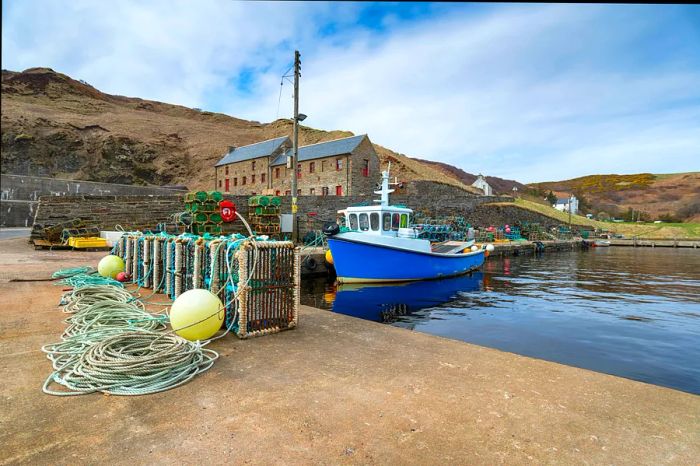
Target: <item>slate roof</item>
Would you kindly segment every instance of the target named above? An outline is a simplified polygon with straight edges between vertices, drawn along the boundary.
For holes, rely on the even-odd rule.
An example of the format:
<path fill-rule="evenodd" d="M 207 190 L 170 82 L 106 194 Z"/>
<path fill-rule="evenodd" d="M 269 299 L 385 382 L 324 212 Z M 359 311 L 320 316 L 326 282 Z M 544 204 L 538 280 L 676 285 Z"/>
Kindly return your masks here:
<path fill-rule="evenodd" d="M 352 153 L 367 135 L 359 135 L 300 147 L 298 151 L 298 162 Z M 278 156 L 271 164 L 271 166 L 286 165 L 286 157 L 293 152 L 289 149 L 287 152 Z"/>
<path fill-rule="evenodd" d="M 289 138 L 285 136 L 249 145 L 236 148 L 225 155 L 215 166 L 219 166 L 242 161 L 254 159 L 259 157 L 268 156 L 277 150 L 281 145 L 289 140 Z"/>

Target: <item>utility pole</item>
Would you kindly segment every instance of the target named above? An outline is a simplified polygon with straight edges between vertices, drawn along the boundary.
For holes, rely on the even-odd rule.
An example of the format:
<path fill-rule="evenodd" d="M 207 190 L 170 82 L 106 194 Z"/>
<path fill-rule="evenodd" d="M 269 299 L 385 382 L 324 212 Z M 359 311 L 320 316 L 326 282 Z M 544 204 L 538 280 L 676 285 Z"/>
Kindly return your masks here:
<path fill-rule="evenodd" d="M 571 207 L 573 195 L 571 194 L 569 199 L 568 206 L 568 215 L 569 231 L 571 231 L 571 215 L 572 215 L 571 211 Z"/>
<path fill-rule="evenodd" d="M 292 215 L 292 240 L 295 245 L 298 239 L 297 222 L 297 190 L 298 192 L 297 184 L 298 136 L 299 114 L 299 88 L 300 66 L 300 54 L 297 49 L 295 52 L 294 71 L 294 109 L 293 132 L 292 171 L 291 191 L 292 199 L 291 205 Z"/>

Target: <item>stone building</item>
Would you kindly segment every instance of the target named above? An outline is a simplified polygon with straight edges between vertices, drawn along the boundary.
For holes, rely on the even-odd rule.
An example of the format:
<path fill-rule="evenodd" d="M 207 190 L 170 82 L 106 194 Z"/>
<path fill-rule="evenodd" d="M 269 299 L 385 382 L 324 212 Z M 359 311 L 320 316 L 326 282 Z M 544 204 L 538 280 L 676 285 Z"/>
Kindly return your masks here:
<path fill-rule="evenodd" d="M 299 147 L 298 151 L 297 180 L 298 195 L 336 196 L 357 195 L 371 195 L 378 180 L 379 172 L 379 160 L 367 135 L 360 135 Z M 265 193 L 279 195 L 291 195 L 291 179 L 286 159 L 292 154 L 292 142 L 287 136 L 278 138 L 241 147 L 232 147 L 215 166 L 215 184 L 217 190 L 236 195 L 252 195 Z"/>

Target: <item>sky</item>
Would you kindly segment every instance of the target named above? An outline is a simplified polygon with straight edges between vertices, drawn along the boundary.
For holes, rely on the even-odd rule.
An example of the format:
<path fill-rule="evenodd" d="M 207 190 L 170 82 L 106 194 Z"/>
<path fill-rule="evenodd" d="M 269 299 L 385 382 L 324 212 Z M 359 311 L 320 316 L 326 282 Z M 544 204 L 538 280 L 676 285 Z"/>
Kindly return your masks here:
<path fill-rule="evenodd" d="M 254 2 L 165 0 L 96 2 L 88 0 L 6 0 L 2 2 L 2 68 L 17 71 L 32 67 L 49 67 L 111 93 L 179 104 L 263 122 L 292 116 L 292 85 L 286 81 L 280 87 L 281 76 L 291 67 L 295 48 L 301 52 L 300 112 L 309 116 L 303 124 L 325 130 L 339 129 L 368 134 L 372 141 L 404 155 L 449 163 L 470 172 L 530 182 L 566 179 L 596 173 L 668 173 L 700 170 L 700 5 L 499 4 L 455 3 Z"/>

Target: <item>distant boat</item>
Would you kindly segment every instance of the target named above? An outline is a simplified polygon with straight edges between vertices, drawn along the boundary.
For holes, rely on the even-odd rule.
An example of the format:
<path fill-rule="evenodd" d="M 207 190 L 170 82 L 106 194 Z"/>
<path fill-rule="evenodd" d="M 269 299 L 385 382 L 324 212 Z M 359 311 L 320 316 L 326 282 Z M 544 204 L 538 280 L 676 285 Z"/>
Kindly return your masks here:
<path fill-rule="evenodd" d="M 605 240 L 595 240 L 592 245 L 592 246 L 597 247 L 608 247 L 611 245 L 611 241 Z"/>
<path fill-rule="evenodd" d="M 485 246 L 473 248 L 474 242 L 449 241 L 432 245 L 429 240 L 418 238 L 419 231 L 410 227 L 413 211 L 409 208 L 389 205 L 389 194 L 394 190 L 389 188 L 389 169 L 382 173 L 381 189 L 374 193 L 382 195 L 378 205 L 371 206 L 349 207 L 340 212 L 345 218 L 347 231 L 334 230 L 326 232 L 339 283 L 362 283 L 412 281 L 454 276 L 464 274 L 479 268 L 484 262 Z"/>

